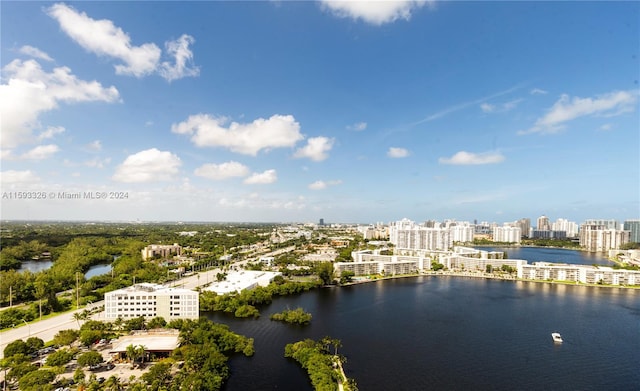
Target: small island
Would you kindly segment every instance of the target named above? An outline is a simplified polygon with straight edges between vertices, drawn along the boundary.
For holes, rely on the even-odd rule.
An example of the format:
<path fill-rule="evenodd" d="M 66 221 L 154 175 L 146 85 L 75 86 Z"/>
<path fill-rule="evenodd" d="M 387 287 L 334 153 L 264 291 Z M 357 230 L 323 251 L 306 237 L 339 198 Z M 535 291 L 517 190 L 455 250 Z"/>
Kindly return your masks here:
<path fill-rule="evenodd" d="M 310 313 L 305 312 L 303 308 L 299 307 L 293 310 L 288 309 L 279 313 L 275 313 L 270 316 L 270 320 L 283 321 L 292 324 L 296 324 L 305 325 L 310 323 L 312 316 Z"/>

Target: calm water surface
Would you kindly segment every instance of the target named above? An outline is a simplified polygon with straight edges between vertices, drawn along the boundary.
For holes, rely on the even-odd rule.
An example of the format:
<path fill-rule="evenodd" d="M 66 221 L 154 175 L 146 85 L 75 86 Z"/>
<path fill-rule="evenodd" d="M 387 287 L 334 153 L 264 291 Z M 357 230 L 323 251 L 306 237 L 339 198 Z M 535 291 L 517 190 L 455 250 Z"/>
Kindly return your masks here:
<path fill-rule="evenodd" d="M 584 252 L 580 251 L 557 248 L 527 247 L 479 247 L 479 249 L 489 251 L 501 251 L 506 253 L 508 258 L 513 259 L 522 259 L 526 260 L 530 263 L 541 261 L 547 262 L 590 265 L 594 264 L 603 265 L 613 265 L 613 262 L 609 261 L 603 253 Z"/>
<path fill-rule="evenodd" d="M 236 332 L 255 338 L 256 355 L 251 358 L 235 357 L 230 361 L 232 373 L 225 390 L 311 390 L 306 373 L 294 362 L 284 358 L 284 345 L 306 338 L 318 339 L 326 335 L 341 339 L 343 346 L 339 351 L 348 358 L 345 368 L 348 376 L 355 378 L 361 390 L 619 390 L 637 390 L 640 383 L 640 290 L 572 286 L 440 276 L 424 276 L 376 282 L 349 287 L 320 289 L 293 297 L 277 298 L 271 305 L 260 308 L 263 317 L 256 320 L 239 320 L 219 314 L 208 314 L 212 320 L 228 324 Z M 305 327 L 292 326 L 268 320 L 271 313 L 300 306 L 314 315 L 311 324 Z M 555 331 L 561 332 L 565 342 L 554 346 L 550 334 Z"/>

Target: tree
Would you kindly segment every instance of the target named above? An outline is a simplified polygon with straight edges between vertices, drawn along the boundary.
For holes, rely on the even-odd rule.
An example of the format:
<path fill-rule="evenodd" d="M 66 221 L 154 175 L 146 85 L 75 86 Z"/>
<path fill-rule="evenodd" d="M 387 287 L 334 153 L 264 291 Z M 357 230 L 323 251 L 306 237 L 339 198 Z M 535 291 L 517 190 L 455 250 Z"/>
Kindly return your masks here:
<path fill-rule="evenodd" d="M 73 319 L 77 321 L 78 325 L 79 328 L 80 326 L 80 321 L 85 321 L 89 319 L 90 317 L 90 312 L 85 309 L 86 310 L 84 310 L 80 312 L 75 312 L 73 315 Z"/>
<path fill-rule="evenodd" d="M 343 284 L 352 282 L 353 278 L 355 275 L 356 274 L 352 271 L 348 270 L 344 270 L 341 274 L 340 283 Z"/>
<path fill-rule="evenodd" d="M 487 264 L 486 267 L 486 272 L 488 273 L 492 273 L 493 271 L 493 266 L 489 264 Z"/>
<path fill-rule="evenodd" d="M 28 348 L 30 353 L 33 353 L 44 347 L 44 341 L 41 339 L 37 337 L 29 337 L 25 342 Z"/>
<path fill-rule="evenodd" d="M 332 262 L 322 262 L 317 265 L 317 269 L 316 269 L 318 276 L 322 281 L 324 285 L 329 285 L 333 283 L 333 278 L 334 270 Z"/>
<path fill-rule="evenodd" d="M 97 365 L 104 361 L 102 354 L 96 351 L 89 351 L 82 354 L 78 357 L 78 364 L 83 367 L 87 367 Z"/>
<path fill-rule="evenodd" d="M 150 329 L 163 328 L 166 324 L 167 323 L 163 317 L 155 317 L 148 321 L 147 328 Z"/>
<path fill-rule="evenodd" d="M 39 391 L 43 386 L 47 385 L 53 381 L 56 377 L 55 373 L 49 370 L 37 370 L 28 373 L 21 377 L 19 381 L 20 390 L 25 391 Z"/>
<path fill-rule="evenodd" d="M 65 349 L 61 349 L 49 355 L 46 360 L 46 364 L 49 366 L 61 366 L 66 364 L 70 362 L 73 358 L 74 354 L 69 351 L 70 350 Z"/>
<path fill-rule="evenodd" d="M 70 345 L 77 340 L 80 334 L 79 330 L 68 329 L 64 330 L 60 330 L 54 337 L 53 342 L 57 345 L 63 346 Z"/>
<path fill-rule="evenodd" d="M 5 348 L 3 352 L 5 357 L 11 357 L 17 354 L 22 354 L 26 355 L 30 354 L 28 345 L 22 340 L 20 339 L 9 343 Z"/>
<path fill-rule="evenodd" d="M 144 317 L 140 316 L 140 317 L 130 319 L 126 321 L 125 322 L 124 329 L 128 331 L 137 330 L 144 330 L 145 328 L 145 321 Z"/>

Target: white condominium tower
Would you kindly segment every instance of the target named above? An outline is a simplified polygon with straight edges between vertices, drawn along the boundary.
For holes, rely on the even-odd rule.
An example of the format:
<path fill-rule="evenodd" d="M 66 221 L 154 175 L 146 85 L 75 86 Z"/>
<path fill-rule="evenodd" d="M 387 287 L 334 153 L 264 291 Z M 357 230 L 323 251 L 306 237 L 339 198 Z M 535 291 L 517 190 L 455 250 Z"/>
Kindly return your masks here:
<path fill-rule="evenodd" d="M 578 236 L 578 227 L 577 223 L 560 218 L 555 221 L 557 222 L 552 223 L 552 231 L 563 231 L 566 233 L 566 237 L 573 238 Z"/>
<path fill-rule="evenodd" d="M 493 231 L 493 242 L 517 243 L 521 243 L 521 228 L 512 226 L 504 226 L 502 227 L 495 227 Z"/>
<path fill-rule="evenodd" d="M 613 249 L 618 249 L 621 245 L 629 242 L 630 236 L 630 231 L 626 231 L 617 229 L 618 223 L 614 220 L 588 220 L 580 226 L 580 245 L 588 251 L 605 251 Z"/>
<path fill-rule="evenodd" d="M 432 228 L 425 227 L 424 225 L 419 225 L 407 219 L 390 223 L 389 230 L 389 241 L 396 246 L 397 249 L 428 250 L 447 250 L 451 248 L 451 237 L 449 229 L 436 227 Z"/>

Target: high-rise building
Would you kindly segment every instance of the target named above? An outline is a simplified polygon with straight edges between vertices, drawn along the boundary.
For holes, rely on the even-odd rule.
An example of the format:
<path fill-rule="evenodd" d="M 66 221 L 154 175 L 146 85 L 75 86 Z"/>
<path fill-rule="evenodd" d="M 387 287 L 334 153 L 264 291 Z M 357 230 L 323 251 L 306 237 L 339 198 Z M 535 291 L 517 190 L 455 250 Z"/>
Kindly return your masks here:
<path fill-rule="evenodd" d="M 523 236 L 529 237 L 529 236 L 531 228 L 531 220 L 528 218 L 522 218 L 516 222 L 516 226 L 518 226 L 521 230 L 522 237 Z"/>
<path fill-rule="evenodd" d="M 521 243 L 521 231 L 520 227 L 508 226 L 506 225 L 502 227 L 495 227 L 493 230 L 493 242 L 517 243 Z"/>
<path fill-rule="evenodd" d="M 624 223 L 624 230 L 626 231 L 630 231 L 630 242 L 640 243 L 640 220 L 626 220 Z"/>
<path fill-rule="evenodd" d="M 569 221 L 565 219 L 560 218 L 555 221 L 557 222 L 552 223 L 552 231 L 564 231 L 566 236 L 570 238 L 578 236 L 578 224 L 574 222 Z M 554 237 L 558 238 L 558 235 L 554 235 Z"/>
<path fill-rule="evenodd" d="M 390 223 L 389 230 L 389 241 L 396 246 L 397 249 L 426 250 L 447 250 L 451 248 L 452 244 L 451 237 L 449 229 L 443 228 L 430 228 L 423 225 L 419 225 L 407 219 Z"/>
<path fill-rule="evenodd" d="M 549 220 L 544 214 L 537 219 L 536 231 L 544 231 L 551 230 L 551 228 Z"/>
<path fill-rule="evenodd" d="M 617 229 L 618 223 L 614 220 L 588 220 L 581 225 L 579 230 L 580 244 L 588 251 L 605 251 L 615 249 L 619 249 L 622 244 L 629 243 L 630 231 L 621 230 Z"/>

